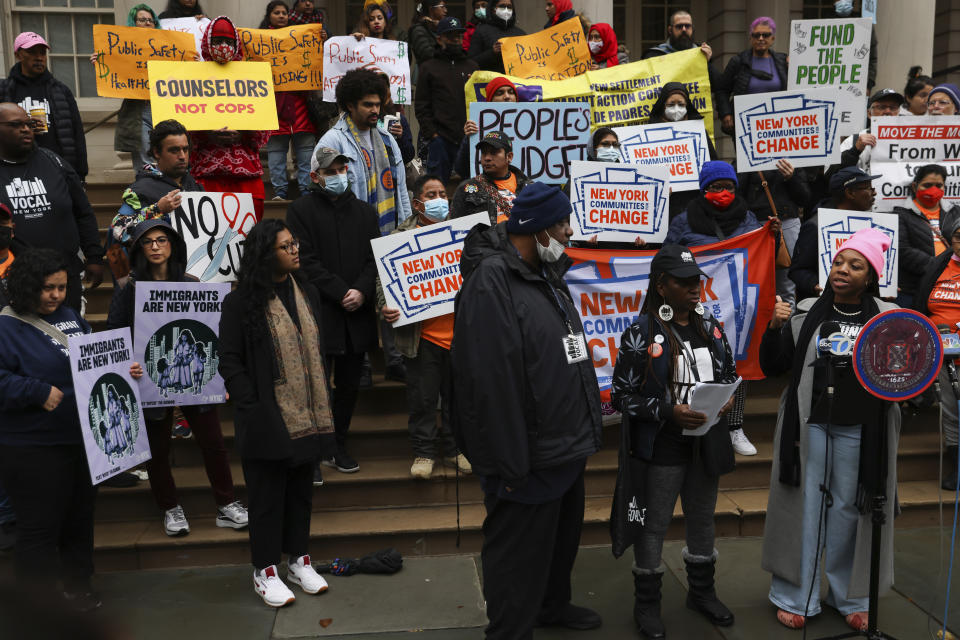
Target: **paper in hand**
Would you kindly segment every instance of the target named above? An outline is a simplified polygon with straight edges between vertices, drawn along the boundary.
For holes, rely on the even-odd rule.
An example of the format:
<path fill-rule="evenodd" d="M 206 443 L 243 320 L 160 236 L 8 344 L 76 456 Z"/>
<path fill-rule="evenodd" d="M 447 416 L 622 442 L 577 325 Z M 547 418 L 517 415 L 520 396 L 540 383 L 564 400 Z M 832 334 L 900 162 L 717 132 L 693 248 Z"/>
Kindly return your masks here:
<path fill-rule="evenodd" d="M 693 387 L 689 396 L 689 406 L 691 410 L 705 414 L 707 419 L 703 426 L 694 429 L 684 429 L 681 435 L 690 436 L 702 436 L 719 420 L 719 413 L 722 408 L 731 398 L 742 381 L 741 377 L 732 383 L 726 384 L 697 382 Z"/>

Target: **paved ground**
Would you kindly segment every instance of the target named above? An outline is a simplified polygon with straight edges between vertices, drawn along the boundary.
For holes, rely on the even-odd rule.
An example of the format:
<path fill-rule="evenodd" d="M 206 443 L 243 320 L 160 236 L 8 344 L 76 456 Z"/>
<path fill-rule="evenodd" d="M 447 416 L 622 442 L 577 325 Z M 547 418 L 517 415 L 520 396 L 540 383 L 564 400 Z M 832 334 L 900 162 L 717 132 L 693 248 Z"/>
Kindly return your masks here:
<path fill-rule="evenodd" d="M 481 638 L 484 619 L 477 556 L 406 558 L 403 571 L 393 576 L 331 577 L 329 592 L 320 596 L 298 595 L 297 603 L 278 612 L 265 607 L 252 590 L 248 566 L 110 573 L 95 577 L 105 604 L 98 617 L 114 622 L 115 635 L 139 640 L 211 638 L 284 639 L 347 636 L 352 640 L 384 640 L 409 637 L 406 633 L 417 630 L 419 640 Z M 679 542 L 668 542 L 663 556 L 670 569 L 664 582 L 664 616 L 670 638 L 739 639 L 801 638 L 802 634 L 785 629 L 775 622 L 774 610 L 765 598 L 770 577 L 759 568 L 760 539 L 719 539 L 718 587 L 721 597 L 738 617 L 734 627 L 716 629 L 684 607 L 685 585 Z M 880 629 L 900 640 L 933 639 L 943 609 L 946 562 L 940 559 L 949 551 L 949 531 L 943 543 L 938 528 L 897 531 L 896 588 L 881 602 Z M 597 609 L 605 620 L 602 628 L 591 633 L 544 629 L 535 632 L 536 639 L 625 639 L 638 637 L 631 618 L 632 590 L 629 558 L 614 559 L 607 548 L 582 548 L 574 573 L 575 602 Z M 819 638 L 848 631 L 838 613 L 828 609 L 809 624 L 808 638 Z M 949 617 L 952 629 L 960 628 L 960 576 L 955 575 Z"/>

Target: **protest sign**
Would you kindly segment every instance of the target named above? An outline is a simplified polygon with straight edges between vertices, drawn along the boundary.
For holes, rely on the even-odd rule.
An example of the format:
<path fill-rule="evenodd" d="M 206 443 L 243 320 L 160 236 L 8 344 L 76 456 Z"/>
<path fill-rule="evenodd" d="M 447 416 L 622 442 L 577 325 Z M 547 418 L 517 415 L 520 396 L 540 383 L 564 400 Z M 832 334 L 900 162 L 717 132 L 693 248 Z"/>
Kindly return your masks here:
<path fill-rule="evenodd" d="M 231 289 L 230 283 L 156 282 L 144 280 L 137 283 L 135 293 L 134 354 L 143 367 L 144 375 L 138 383 L 142 404 L 144 408 L 224 403 L 225 399 L 225 385 L 218 371 L 220 348 L 218 335 L 222 301 Z"/>
<path fill-rule="evenodd" d="M 277 130 L 278 123 L 272 76 L 269 64 L 265 62 L 231 62 L 224 64 L 213 62 L 195 62 L 187 64 L 164 61 L 148 61 L 151 107 L 153 123 L 175 118 L 189 130 L 216 130 L 225 127 L 235 130 Z"/>
<path fill-rule="evenodd" d="M 211 21 L 209 18 L 203 17 L 199 19 L 195 17 L 187 17 L 185 18 L 169 18 L 160 20 L 160 27 L 162 30 L 175 31 L 191 35 L 194 39 L 196 51 L 200 52 L 201 48 L 203 35 Z"/>
<path fill-rule="evenodd" d="M 876 24 L 877 4 L 877 0 L 862 0 L 861 5 L 861 14 L 863 18 L 869 18 L 874 25 Z"/>
<path fill-rule="evenodd" d="M 134 361 L 130 329 L 124 328 L 92 334 L 70 336 L 68 340 L 71 372 L 86 455 L 92 483 L 98 484 L 151 458 L 137 384 L 129 375 L 129 369 Z"/>
<path fill-rule="evenodd" d="M 928 164 L 924 162 L 909 162 L 903 163 L 879 162 L 871 164 L 870 174 L 881 176 L 871 182 L 877 193 L 873 211 L 892 211 L 893 207 L 902 204 L 904 199 L 914 197 L 909 188 L 914 180 L 919 169 Z M 940 164 L 947 172 L 944 188 L 944 195 L 941 201 L 941 205 L 944 209 L 950 206 L 960 206 L 960 162 L 944 162 Z"/>
<path fill-rule="evenodd" d="M 826 288 L 828 275 L 835 255 L 842 244 L 857 231 L 864 228 L 874 227 L 888 235 L 892 244 L 885 254 L 885 267 L 883 273 L 878 274 L 881 297 L 896 297 L 898 284 L 898 261 L 899 219 L 897 214 L 855 211 L 820 208 L 817 213 L 818 232 L 817 236 L 819 283 L 821 287 Z"/>
<path fill-rule="evenodd" d="M 96 55 L 95 70 L 98 96 L 107 97 L 131 98 L 143 100 L 150 99 L 147 66 L 148 60 L 160 60 L 180 62 L 186 61 L 193 62 L 197 54 L 192 37 L 187 34 L 144 28 L 97 24 L 93 28 L 94 51 Z"/>
<path fill-rule="evenodd" d="M 791 22 L 789 53 L 790 60 L 787 86 L 788 90 L 801 89 L 829 88 L 834 89 L 834 98 L 837 103 L 838 132 L 842 136 L 851 135 L 863 129 L 866 121 L 867 85 L 872 24 L 870 18 L 845 18 L 837 19 L 795 20 Z"/>
<path fill-rule="evenodd" d="M 570 220 L 574 233 L 572 240 L 584 240 L 596 236 L 599 241 L 633 241 L 639 236 L 647 242 L 662 242 L 666 236 L 668 225 L 668 197 L 671 184 L 667 168 L 663 166 L 640 167 L 631 164 L 574 161 L 570 167 L 571 177 L 570 197 L 573 210 Z"/>
<path fill-rule="evenodd" d="M 410 67 L 409 45 L 401 40 L 390 40 L 366 37 L 359 41 L 351 36 L 329 37 L 323 44 L 324 71 L 323 88 L 323 101 L 328 102 L 335 102 L 335 89 L 340 80 L 347 71 L 358 68 L 364 68 L 384 74 L 389 78 L 391 97 L 394 104 L 412 104 L 413 100 Z"/>
<path fill-rule="evenodd" d="M 585 73 L 570 79 L 555 81 L 526 79 L 513 76 L 505 76 L 517 86 L 521 102 L 535 102 L 584 99 L 589 103 L 593 120 L 591 128 L 625 126 L 645 124 L 664 84 L 674 81 L 683 83 L 690 94 L 691 103 L 701 114 L 708 133 L 713 133 L 713 112 L 706 58 L 698 48 Z M 475 71 L 465 85 L 466 104 L 485 100 L 486 85 L 491 79 L 504 75 L 489 71 Z"/>
<path fill-rule="evenodd" d="M 454 301 L 463 280 L 460 274 L 460 259 L 463 249 L 463 240 L 471 228 L 478 224 L 489 224 L 489 217 L 484 212 L 370 240 L 387 307 L 399 309 L 401 313 L 400 319 L 391 326 L 397 327 L 448 314 L 454 312 Z"/>
<path fill-rule="evenodd" d="M 775 301 L 774 244 L 768 223 L 765 227 L 718 243 L 691 248 L 698 264 L 708 277 L 701 279 L 701 301 L 705 308 L 722 323 L 737 365 L 737 372 L 745 379 L 760 379 L 764 377 L 759 365 L 759 349 L 761 338 L 771 318 Z M 608 401 L 613 370 L 622 333 L 638 318 L 649 283 L 649 269 L 655 250 L 628 251 L 584 249 L 568 249 L 567 254 L 576 262 L 564 277 L 582 321 L 585 335 L 604 401 Z"/>
<path fill-rule="evenodd" d="M 585 73 L 589 68 L 591 57 L 581 21 L 577 16 L 543 30 L 529 35 L 510 37 L 500 39 L 504 69 L 508 75 L 524 78 L 531 78 L 554 81 L 574 77 Z"/>
<path fill-rule="evenodd" d="M 512 163 L 520 169 L 531 180 L 554 184 L 562 184 L 569 179 L 570 162 L 587 159 L 586 151 L 590 140 L 590 109 L 586 102 L 520 103 L 484 103 L 470 104 L 470 118 L 478 124 L 478 133 L 471 136 L 470 143 L 473 154 L 473 176 L 482 173 L 480 154 L 475 145 L 490 131 L 502 131 L 511 137 L 514 157 Z"/>
<path fill-rule="evenodd" d="M 703 163 L 709 160 L 709 147 L 703 120 L 691 120 L 668 123 L 614 128 L 615 132 L 621 145 L 620 150 L 624 161 L 644 167 L 664 167 L 668 169 L 670 177 L 670 187 L 673 192 L 691 190 L 699 190 L 699 170 Z"/>
<path fill-rule="evenodd" d="M 777 160 L 786 158 L 795 167 L 817 166 L 838 163 L 840 154 L 836 115 L 837 103 L 833 98 L 834 90 L 819 89 L 800 92 L 790 91 L 734 96 L 737 125 L 737 166 L 740 171 L 775 169 Z"/>
<path fill-rule="evenodd" d="M 181 205 L 170 214 L 170 223 L 186 243 L 187 263 L 186 272 L 204 282 L 230 282 L 236 280 L 236 274 L 239 267 L 243 243 L 247 234 L 256 223 L 252 196 L 248 193 L 216 192 L 181 192 Z"/>
<path fill-rule="evenodd" d="M 263 61 L 269 63 L 272 74 L 275 91 L 292 91 L 319 90 L 323 88 L 323 41 L 320 35 L 323 29 L 321 24 L 289 26 L 281 29 L 237 29 L 243 47 L 245 59 L 252 61 Z"/>

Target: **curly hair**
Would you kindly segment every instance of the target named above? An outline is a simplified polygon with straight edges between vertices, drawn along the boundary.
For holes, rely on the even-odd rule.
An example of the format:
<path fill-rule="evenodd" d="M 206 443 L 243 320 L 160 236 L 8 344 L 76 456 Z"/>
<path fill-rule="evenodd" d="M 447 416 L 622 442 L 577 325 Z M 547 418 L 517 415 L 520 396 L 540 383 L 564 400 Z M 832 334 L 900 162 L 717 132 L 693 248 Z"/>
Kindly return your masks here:
<path fill-rule="evenodd" d="M 7 284 L 10 305 L 18 314 L 34 314 L 39 306 L 40 297 L 45 281 L 49 276 L 58 272 L 68 270 L 67 258 L 60 252 L 50 249 L 41 248 L 28 250 L 17 256 L 8 271 Z"/>
<path fill-rule="evenodd" d="M 341 111 L 348 112 L 348 107 L 356 104 L 366 96 L 371 95 L 376 95 L 380 98 L 381 102 L 385 102 L 385 85 L 379 74 L 366 68 L 357 68 L 349 71 L 340 79 L 335 91 L 336 102 Z"/>
<path fill-rule="evenodd" d="M 187 136 L 188 144 L 190 140 L 189 133 L 185 127 L 178 121 L 174 119 L 169 119 L 157 123 L 150 132 L 149 139 L 150 152 L 156 157 L 157 153 L 161 150 L 162 144 L 165 138 L 169 136 L 174 136 L 183 135 Z"/>
<path fill-rule="evenodd" d="M 274 244 L 279 233 L 290 228 L 282 219 L 265 219 L 253 226 L 247 235 L 239 266 L 237 292 L 244 301 L 244 322 L 255 336 L 266 333 L 266 308 L 268 303 L 275 295 L 273 277 L 277 259 Z M 300 283 L 300 276 L 296 272 L 291 275 Z"/>
<path fill-rule="evenodd" d="M 284 0 L 271 0 L 266 6 L 265 14 L 259 26 L 259 29 L 267 29 L 271 28 L 270 16 L 273 10 L 278 6 L 283 6 L 289 14 L 290 8 Z"/>

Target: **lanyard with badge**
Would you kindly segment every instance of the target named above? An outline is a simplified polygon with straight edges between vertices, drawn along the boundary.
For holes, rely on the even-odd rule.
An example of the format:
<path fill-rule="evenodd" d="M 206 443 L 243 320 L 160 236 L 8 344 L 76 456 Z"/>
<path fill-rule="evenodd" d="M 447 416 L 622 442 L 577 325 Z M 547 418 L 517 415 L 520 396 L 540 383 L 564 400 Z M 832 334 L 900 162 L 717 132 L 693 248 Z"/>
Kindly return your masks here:
<path fill-rule="evenodd" d="M 567 311 L 560 298 L 560 295 L 546 277 L 544 278 L 553 295 L 568 330 L 568 334 L 562 338 L 563 348 L 569 365 L 586 361 L 589 357 L 583 332 L 575 332 L 570 321 Z"/>

